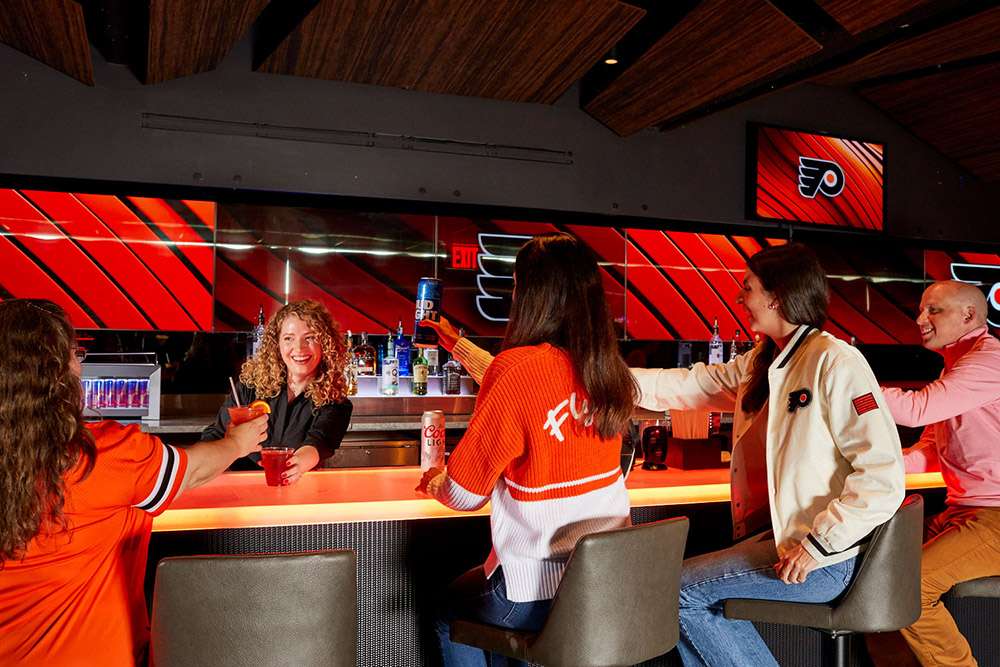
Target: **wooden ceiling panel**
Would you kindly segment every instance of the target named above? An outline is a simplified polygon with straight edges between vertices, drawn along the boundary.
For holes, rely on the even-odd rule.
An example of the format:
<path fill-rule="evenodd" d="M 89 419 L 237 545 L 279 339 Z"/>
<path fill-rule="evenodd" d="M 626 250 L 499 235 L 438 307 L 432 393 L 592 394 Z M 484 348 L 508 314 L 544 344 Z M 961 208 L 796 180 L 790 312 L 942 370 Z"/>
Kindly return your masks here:
<path fill-rule="evenodd" d="M 613 0 L 354 0 L 322 0 L 261 64 L 259 71 L 422 90 L 429 92 L 485 97 L 512 101 L 553 103 L 612 47 L 645 14 L 644 10 Z"/>
<path fill-rule="evenodd" d="M 214 69 L 244 35 L 270 0 L 150 0 L 148 47 L 145 82 L 153 84 Z"/>
<path fill-rule="evenodd" d="M 928 3 L 929 0 L 816 0 L 822 9 L 853 34 L 857 34 L 880 25 L 894 18 Z"/>
<path fill-rule="evenodd" d="M 862 89 L 861 94 L 920 137 L 982 179 L 989 181 L 1000 180 L 1000 64 L 988 64 L 948 71 L 928 76 Z"/>
<path fill-rule="evenodd" d="M 757 81 L 820 50 L 820 45 L 766 0 L 707 0 L 698 6 L 586 106 L 587 112 L 621 135 L 628 135 L 647 127 L 665 122 Z"/>
<path fill-rule="evenodd" d="M 79 3 L 72 0 L 4 0 L 0 9 L 0 41 L 88 85 L 94 85 L 93 67 L 83 11 Z"/>
<path fill-rule="evenodd" d="M 1000 7 L 996 7 L 921 35 L 892 44 L 856 61 L 816 78 L 815 82 L 829 85 L 845 85 L 882 77 L 959 61 L 1000 52 Z"/>

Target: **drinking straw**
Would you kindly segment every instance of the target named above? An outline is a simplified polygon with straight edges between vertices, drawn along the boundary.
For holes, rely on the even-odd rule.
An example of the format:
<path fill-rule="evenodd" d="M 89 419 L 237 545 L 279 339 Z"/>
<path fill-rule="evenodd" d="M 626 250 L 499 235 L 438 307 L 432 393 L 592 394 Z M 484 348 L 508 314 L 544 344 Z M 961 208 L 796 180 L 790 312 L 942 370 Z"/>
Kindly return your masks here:
<path fill-rule="evenodd" d="M 237 407 L 242 407 L 241 402 L 240 402 L 232 376 L 229 376 L 229 380 L 231 387 L 234 400 Z"/>

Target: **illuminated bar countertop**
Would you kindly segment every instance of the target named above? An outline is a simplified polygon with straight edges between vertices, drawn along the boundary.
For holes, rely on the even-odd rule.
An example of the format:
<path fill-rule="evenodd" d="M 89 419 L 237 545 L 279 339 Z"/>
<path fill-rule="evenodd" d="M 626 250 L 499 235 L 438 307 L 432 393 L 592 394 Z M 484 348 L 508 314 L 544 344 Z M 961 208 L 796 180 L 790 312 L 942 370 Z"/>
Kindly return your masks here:
<path fill-rule="evenodd" d="M 297 484 L 286 487 L 265 486 L 263 472 L 241 472 L 227 473 L 199 488 L 188 490 L 153 522 L 153 531 L 207 530 L 229 528 L 429 519 L 489 514 L 489 505 L 476 512 L 455 512 L 428 498 L 419 495 L 413 490 L 422 476 L 418 467 L 392 467 L 318 470 L 306 474 Z M 726 502 L 730 500 L 729 469 L 645 471 L 637 467 L 626 480 L 632 507 L 663 506 Z M 943 488 L 941 473 L 907 474 L 907 490 Z"/>

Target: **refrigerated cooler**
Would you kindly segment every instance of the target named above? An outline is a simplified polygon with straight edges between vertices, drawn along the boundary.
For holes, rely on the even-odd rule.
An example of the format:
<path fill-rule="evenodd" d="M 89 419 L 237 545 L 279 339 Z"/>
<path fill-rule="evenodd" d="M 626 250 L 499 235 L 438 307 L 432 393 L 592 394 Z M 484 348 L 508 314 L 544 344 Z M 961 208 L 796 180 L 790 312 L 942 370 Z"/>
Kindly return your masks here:
<path fill-rule="evenodd" d="M 84 397 L 84 418 L 113 419 L 119 421 L 141 420 L 146 421 L 159 421 L 160 415 L 161 369 L 157 363 L 155 353 L 88 353 L 81 372 Z"/>

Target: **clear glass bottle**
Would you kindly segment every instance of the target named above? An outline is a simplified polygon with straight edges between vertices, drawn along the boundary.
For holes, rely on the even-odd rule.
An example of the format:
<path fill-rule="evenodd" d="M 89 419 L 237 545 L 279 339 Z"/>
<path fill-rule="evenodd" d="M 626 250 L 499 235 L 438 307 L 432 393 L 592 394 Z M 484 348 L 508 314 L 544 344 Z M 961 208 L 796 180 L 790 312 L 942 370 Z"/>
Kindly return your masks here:
<path fill-rule="evenodd" d="M 460 363 L 453 357 L 442 366 L 442 389 L 444 394 L 451 395 L 457 395 L 461 393 L 461 378 L 462 368 Z"/>
<path fill-rule="evenodd" d="M 369 345 L 367 332 L 361 332 L 361 342 L 354 349 L 354 357 L 358 376 L 375 376 L 376 372 L 376 352 L 373 346 Z"/>
<path fill-rule="evenodd" d="M 712 335 L 709 342 L 708 365 L 724 363 L 724 345 L 719 332 L 718 321 L 716 317 L 713 324 Z"/>
<path fill-rule="evenodd" d="M 440 364 L 440 352 L 438 346 L 432 346 L 423 348 L 422 349 L 422 353 L 427 362 L 429 375 L 434 376 L 440 375 L 441 371 Z"/>
<path fill-rule="evenodd" d="M 258 310 L 257 321 L 252 333 L 252 345 L 251 356 L 256 357 L 257 354 L 263 342 L 265 329 L 265 318 L 263 305 L 260 305 Z"/>
<path fill-rule="evenodd" d="M 412 378 L 412 394 L 419 396 L 427 395 L 428 391 L 428 373 L 429 367 L 422 348 L 418 348 L 418 355 L 413 363 L 412 370 L 413 374 Z"/>
<path fill-rule="evenodd" d="M 411 365 L 410 354 L 411 346 L 409 338 L 404 334 L 402 322 L 399 321 L 394 342 L 396 352 L 396 356 L 399 362 L 399 376 L 402 377 L 410 376 L 411 372 Z"/>
<path fill-rule="evenodd" d="M 738 355 L 742 354 L 743 348 L 741 337 L 741 330 L 737 328 L 734 333 L 732 341 L 731 340 L 729 361 L 733 361 Z"/>

